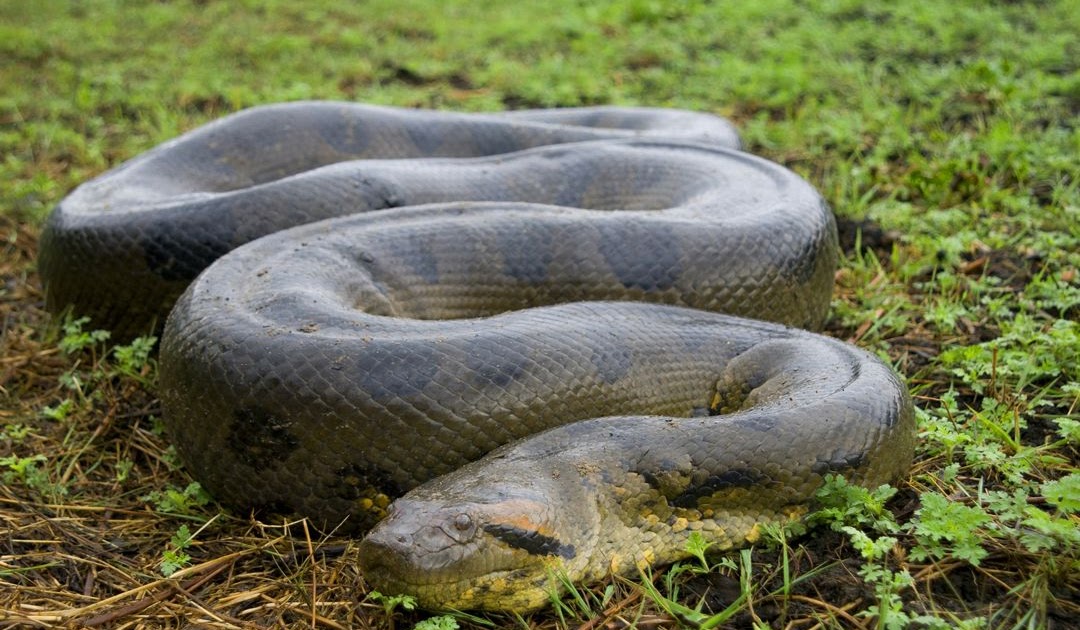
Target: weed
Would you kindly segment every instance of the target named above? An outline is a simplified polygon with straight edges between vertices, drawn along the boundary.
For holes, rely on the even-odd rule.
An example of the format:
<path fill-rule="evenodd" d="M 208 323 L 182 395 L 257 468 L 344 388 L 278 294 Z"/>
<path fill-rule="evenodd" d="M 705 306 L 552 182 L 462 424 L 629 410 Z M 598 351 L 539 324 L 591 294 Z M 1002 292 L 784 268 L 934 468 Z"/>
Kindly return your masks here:
<path fill-rule="evenodd" d="M 4 425 L 0 433 L 0 441 L 5 441 L 13 443 L 17 443 L 22 441 L 29 435 L 32 430 L 30 426 L 18 423 Z"/>
<path fill-rule="evenodd" d="M 891 512 L 887 511 L 886 504 L 898 491 L 891 486 L 883 485 L 871 490 L 849 483 L 842 475 L 826 475 L 824 484 L 817 494 L 818 509 L 807 517 L 807 524 L 826 523 L 839 532 L 842 527 L 858 527 L 881 533 L 895 533 L 900 530 Z"/>
<path fill-rule="evenodd" d="M 677 562 L 666 571 L 663 576 L 664 596 L 651 582 L 642 584 L 646 594 L 661 606 L 670 608 L 681 599 L 679 595 L 681 581 L 685 574 L 692 575 L 704 575 L 715 571 L 724 572 L 737 571 L 739 567 L 730 556 L 719 556 L 714 563 L 708 558 L 709 550 L 714 544 L 708 541 L 698 532 L 692 532 L 689 536 L 686 543 L 686 551 L 691 554 L 694 561 Z M 685 610 L 680 614 L 686 614 Z"/>
<path fill-rule="evenodd" d="M 147 369 L 152 366 L 150 355 L 157 341 L 156 337 L 151 336 L 137 337 L 127 345 L 115 346 L 112 351 L 112 355 L 114 362 L 114 373 L 135 379 L 145 384 L 149 384 L 147 377 Z"/>
<path fill-rule="evenodd" d="M 174 535 L 170 539 L 159 565 L 161 574 L 168 577 L 177 571 L 185 567 L 190 563 L 191 557 L 185 552 L 195 538 L 186 525 L 181 524 Z"/>
<path fill-rule="evenodd" d="M 420 621 L 414 625 L 413 630 L 457 630 L 459 626 L 457 619 L 451 615 L 439 615 Z"/>
<path fill-rule="evenodd" d="M 128 479 L 135 464 L 131 459 L 121 459 L 116 462 L 116 482 L 123 482 Z"/>
<path fill-rule="evenodd" d="M 41 471 L 40 464 L 48 460 L 43 454 L 36 454 L 31 456 L 23 457 L 12 455 L 0 458 L 0 467 L 7 469 L 0 473 L 0 477 L 6 483 L 22 483 L 33 489 L 41 491 L 49 488 L 48 477 Z"/>
<path fill-rule="evenodd" d="M 368 592 L 366 599 L 373 602 L 381 605 L 388 616 L 400 607 L 403 610 L 410 611 L 416 609 L 416 601 L 414 597 L 407 595 L 401 595 L 387 596 L 376 590 Z"/>
<path fill-rule="evenodd" d="M 48 419 L 59 422 L 63 422 L 73 410 L 75 406 L 74 401 L 70 398 L 61 400 L 59 404 L 52 406 L 44 406 L 41 410 L 41 414 Z"/>
<path fill-rule="evenodd" d="M 1042 496 L 1062 514 L 1069 514 L 1080 512 L 1080 473 L 1074 472 L 1060 479 L 1043 483 L 1040 488 Z"/>
<path fill-rule="evenodd" d="M 921 498 L 921 504 L 911 528 L 917 542 L 909 554 L 912 559 L 918 561 L 930 558 L 938 559 L 951 556 L 964 560 L 976 565 L 988 554 L 981 544 L 988 533 L 987 525 L 992 521 L 991 516 L 981 509 L 964 505 L 935 493 L 924 493 Z"/>
<path fill-rule="evenodd" d="M 859 614 L 877 620 L 877 628 L 891 630 L 905 628 L 913 618 L 906 612 L 901 594 L 915 583 L 907 569 L 896 571 L 888 566 L 888 554 L 897 545 L 898 539 L 890 534 L 900 533 L 902 529 L 886 506 L 886 502 L 895 495 L 896 489 L 886 485 L 871 490 L 848 483 L 842 476 L 828 475 L 824 486 L 816 493 L 820 508 L 806 518 L 809 523 L 827 523 L 835 530 L 845 534 L 864 560 L 857 574 L 873 589 L 878 602 Z M 875 538 L 867 534 L 864 530 L 885 534 Z"/>
<path fill-rule="evenodd" d="M 201 518 L 198 513 L 198 508 L 204 507 L 211 501 L 211 497 L 206 493 L 198 482 L 191 482 L 182 489 L 170 487 L 160 491 L 154 491 L 142 497 L 141 500 L 152 503 L 157 510 L 164 513 L 186 516 L 195 516 Z"/>
<path fill-rule="evenodd" d="M 875 618 L 879 629 L 898 630 L 905 628 L 913 619 L 905 612 L 901 592 L 909 588 L 914 584 L 914 580 L 907 570 L 894 571 L 888 567 L 887 556 L 897 543 L 897 539 L 890 536 L 872 538 L 856 528 L 849 526 L 842 526 L 841 531 L 845 532 L 865 562 L 858 572 L 865 582 L 873 586 L 878 602 L 859 614 L 866 617 Z"/>
<path fill-rule="evenodd" d="M 706 540 L 700 532 L 694 531 L 688 537 L 685 550 L 697 560 L 697 565 L 692 564 L 680 563 L 676 565 L 669 571 L 669 575 L 673 573 L 677 575 L 682 570 L 688 570 L 695 573 L 701 573 L 710 572 L 719 568 L 734 569 L 737 568 L 732 559 L 726 556 L 721 556 L 716 560 L 717 564 L 711 563 L 707 557 L 709 550 L 715 544 Z"/>
<path fill-rule="evenodd" d="M 77 354 L 85 350 L 92 349 L 108 340 L 110 336 L 109 331 L 101 330 L 84 331 L 83 327 L 90 322 L 90 317 L 72 318 L 69 314 L 62 325 L 63 335 L 57 346 L 66 354 L 71 355 Z"/>

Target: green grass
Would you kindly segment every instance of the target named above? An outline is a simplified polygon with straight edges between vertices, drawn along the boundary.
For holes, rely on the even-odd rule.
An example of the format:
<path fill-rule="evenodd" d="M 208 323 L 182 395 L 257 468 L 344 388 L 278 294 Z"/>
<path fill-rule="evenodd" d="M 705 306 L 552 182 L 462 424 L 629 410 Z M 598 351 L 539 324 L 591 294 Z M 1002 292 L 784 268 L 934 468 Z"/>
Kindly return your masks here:
<path fill-rule="evenodd" d="M 0 368 L 0 508 L 13 534 L 0 556 L 0 609 L 36 619 L 121 620 L 158 628 L 208 606 L 221 624 L 390 626 L 420 619 L 363 599 L 350 543 L 312 540 L 301 524 L 251 524 L 241 515 L 217 519 L 174 462 L 157 424 L 153 361 L 139 344 L 111 350 L 106 339 L 44 317 L 33 262 L 38 225 L 63 195 L 84 180 L 196 125 L 247 105 L 318 97 L 462 111 L 607 103 L 674 106 L 715 112 L 735 119 L 749 150 L 788 165 L 816 185 L 847 224 L 863 227 L 859 249 L 849 247 L 838 281 L 829 333 L 874 350 L 898 368 L 918 398 L 919 460 L 895 493 L 866 494 L 831 485 L 819 527 L 811 536 L 757 547 L 749 554 L 642 588 L 617 581 L 531 622 L 544 626 L 598 625 L 618 614 L 647 627 L 675 617 L 692 626 L 722 615 L 721 627 L 876 627 L 1063 628 L 1078 616 L 1080 474 L 1076 467 L 1080 418 L 1080 12 L 1075 2 L 883 2 L 766 0 L 752 3 L 641 0 L 472 3 L 407 0 L 362 2 L 69 2 L 0 0 L 0 219 L 4 358 Z M 158 581 L 163 558 L 189 589 L 203 588 L 197 600 Z M 136 613 L 127 608 L 146 585 L 161 589 Z M 496 626 L 521 625 L 512 618 L 495 618 Z"/>

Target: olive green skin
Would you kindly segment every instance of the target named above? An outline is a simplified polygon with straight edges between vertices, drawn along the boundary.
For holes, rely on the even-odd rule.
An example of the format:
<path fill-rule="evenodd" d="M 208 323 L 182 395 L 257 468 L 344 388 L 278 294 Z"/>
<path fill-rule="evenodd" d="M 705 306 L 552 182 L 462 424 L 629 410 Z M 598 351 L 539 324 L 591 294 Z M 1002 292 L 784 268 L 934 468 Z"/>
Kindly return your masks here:
<path fill-rule="evenodd" d="M 220 231 L 230 247 L 304 217 L 344 215 L 270 234 L 232 250 L 190 283 L 167 320 L 160 352 L 160 391 L 168 430 L 188 467 L 214 496 L 233 507 L 302 514 L 328 530 L 371 531 L 360 549 L 366 579 L 385 593 L 413 593 L 424 607 L 530 611 L 546 603 L 554 570 L 584 582 L 683 557 L 692 530 L 724 549 L 754 540 L 762 525 L 800 517 L 829 472 L 872 486 L 903 474 L 913 457 L 913 422 L 909 396 L 891 370 L 865 351 L 793 327 L 819 328 L 826 314 L 837 256 L 832 214 L 812 187 L 784 168 L 713 142 L 652 139 L 585 141 L 498 154 L 467 121 L 454 141 L 408 139 L 413 149 L 472 142 L 479 157 L 300 163 L 289 144 L 229 128 L 226 118 L 212 134 L 200 129 L 149 154 L 164 164 L 191 162 L 202 176 L 220 171 L 225 194 L 175 192 L 193 184 L 136 160 L 118 171 L 146 168 L 173 199 L 152 210 L 172 222 L 176 206 L 194 202 L 196 219 L 175 224 L 174 241 L 184 243 L 195 220 L 204 232 Z M 107 193 L 117 200 L 139 196 L 115 181 L 62 204 L 50 222 L 46 261 L 63 259 L 55 244 L 80 240 L 61 229 L 98 214 L 120 223 L 119 212 L 72 207 Z M 334 128 L 342 106 L 305 104 L 298 111 L 323 121 L 293 139 Z M 591 115 L 621 121 L 657 112 L 608 110 Z M 234 177 L 240 161 L 262 184 Z M 530 142 L 543 124 L 511 134 Z M 121 315 L 112 317 L 126 331 L 141 327 Z M 403 137 L 391 120 L 378 133 Z M 260 167 L 260 160 L 289 162 L 288 168 Z M 190 152 L 182 160 L 168 154 L 179 146 Z M 148 259 L 146 242 L 131 260 Z"/>

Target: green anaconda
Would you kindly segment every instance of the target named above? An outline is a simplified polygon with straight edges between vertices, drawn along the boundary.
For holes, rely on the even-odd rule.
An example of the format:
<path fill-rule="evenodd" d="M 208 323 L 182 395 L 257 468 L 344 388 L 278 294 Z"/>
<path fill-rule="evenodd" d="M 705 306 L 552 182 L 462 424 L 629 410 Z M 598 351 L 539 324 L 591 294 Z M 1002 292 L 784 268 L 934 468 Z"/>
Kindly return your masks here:
<path fill-rule="evenodd" d="M 911 399 L 890 368 L 864 350 L 812 333 L 826 317 L 837 256 L 835 225 L 829 208 L 809 185 L 785 168 L 736 150 L 738 140 L 726 122 L 710 116 L 668 110 L 599 108 L 475 115 L 400 110 L 338 103 L 297 103 L 250 109 L 185 134 L 79 187 L 56 208 L 43 231 L 40 267 L 51 309 L 73 308 L 124 337 L 150 330 L 169 313 L 160 348 L 160 390 L 168 432 L 187 466 L 213 495 L 231 507 L 303 514 L 322 527 L 368 532 L 359 549 L 365 578 L 384 593 L 412 593 L 428 608 L 527 610 L 545 605 L 559 573 L 582 583 L 682 558 L 694 531 L 723 550 L 755 540 L 764 525 L 801 517 L 828 473 L 871 486 L 900 476 L 910 465 L 914 441 Z"/>

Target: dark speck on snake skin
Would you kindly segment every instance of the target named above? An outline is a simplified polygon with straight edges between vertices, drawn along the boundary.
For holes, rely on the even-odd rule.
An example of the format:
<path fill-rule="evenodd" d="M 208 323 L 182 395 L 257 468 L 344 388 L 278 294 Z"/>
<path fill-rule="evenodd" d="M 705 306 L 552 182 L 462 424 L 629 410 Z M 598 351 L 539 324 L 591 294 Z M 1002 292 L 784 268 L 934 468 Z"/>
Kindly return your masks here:
<path fill-rule="evenodd" d="M 296 437 L 290 432 L 288 423 L 280 419 L 268 410 L 257 406 L 250 406 L 235 410 L 232 423 L 229 429 L 229 438 L 228 443 L 241 461 L 251 466 L 266 466 L 268 462 L 283 461 L 293 452 L 299 443 Z"/>

